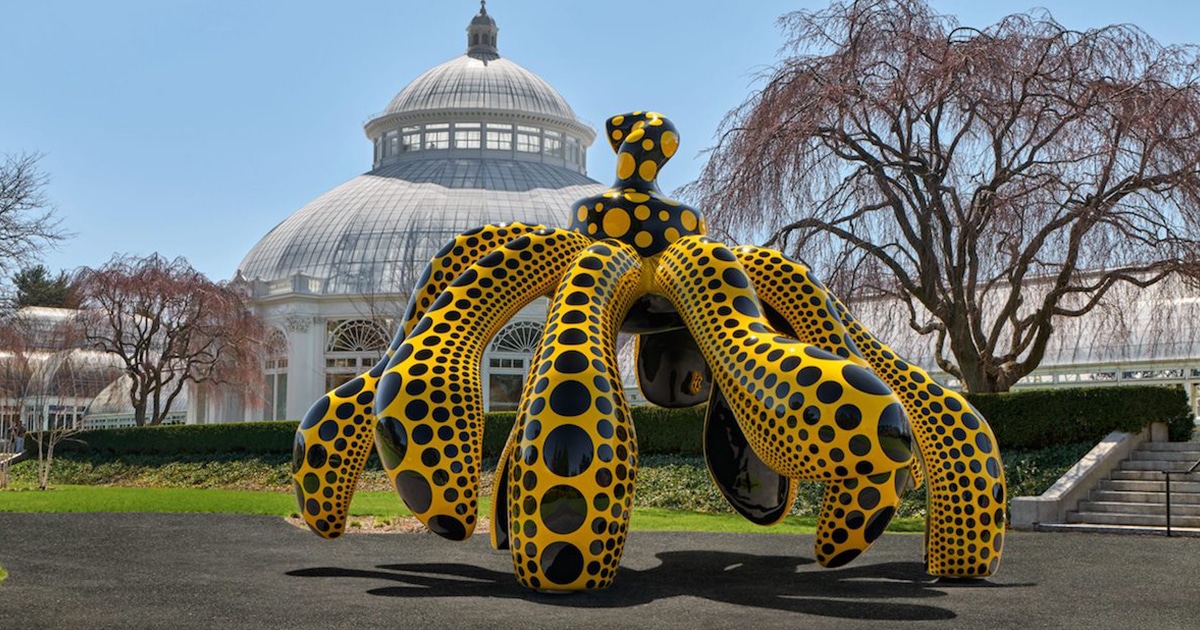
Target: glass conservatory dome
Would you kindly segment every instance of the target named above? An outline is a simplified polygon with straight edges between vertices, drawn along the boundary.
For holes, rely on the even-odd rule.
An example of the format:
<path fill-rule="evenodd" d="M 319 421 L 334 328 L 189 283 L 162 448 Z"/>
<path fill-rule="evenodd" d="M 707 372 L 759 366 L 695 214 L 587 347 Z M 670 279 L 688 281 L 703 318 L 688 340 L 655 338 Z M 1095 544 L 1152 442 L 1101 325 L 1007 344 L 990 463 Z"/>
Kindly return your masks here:
<path fill-rule="evenodd" d="M 546 81 L 517 64 L 500 57 L 496 45 L 498 28 L 484 6 L 467 27 L 467 52 L 420 75 L 396 95 L 385 110 L 369 119 L 363 129 L 373 145 L 373 169 L 323 194 L 277 225 L 250 250 L 239 267 L 239 276 L 257 283 L 259 296 L 298 291 L 319 294 L 403 293 L 409 289 L 433 254 L 457 234 L 483 224 L 519 221 L 554 226 L 566 224 L 574 200 L 601 192 L 605 187 L 586 176 L 586 152 L 596 133 L 577 118 L 566 100 Z"/>

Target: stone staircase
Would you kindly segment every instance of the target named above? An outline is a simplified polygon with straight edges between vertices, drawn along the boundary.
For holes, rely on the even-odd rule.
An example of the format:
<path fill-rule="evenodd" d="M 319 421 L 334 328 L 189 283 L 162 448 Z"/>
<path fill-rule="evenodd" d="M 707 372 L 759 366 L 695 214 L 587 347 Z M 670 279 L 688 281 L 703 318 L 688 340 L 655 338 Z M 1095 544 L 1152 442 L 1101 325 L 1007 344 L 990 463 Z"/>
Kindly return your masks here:
<path fill-rule="evenodd" d="M 1166 532 L 1166 482 L 1163 470 L 1182 473 L 1200 460 L 1200 442 L 1144 442 L 1125 460 L 1092 490 L 1087 499 L 1079 502 L 1075 510 L 1067 512 L 1065 524 L 1040 524 L 1037 529 L 1054 530 L 1162 534 Z M 1200 472 L 1190 474 L 1171 474 L 1171 526 L 1173 535 L 1200 536 Z"/>

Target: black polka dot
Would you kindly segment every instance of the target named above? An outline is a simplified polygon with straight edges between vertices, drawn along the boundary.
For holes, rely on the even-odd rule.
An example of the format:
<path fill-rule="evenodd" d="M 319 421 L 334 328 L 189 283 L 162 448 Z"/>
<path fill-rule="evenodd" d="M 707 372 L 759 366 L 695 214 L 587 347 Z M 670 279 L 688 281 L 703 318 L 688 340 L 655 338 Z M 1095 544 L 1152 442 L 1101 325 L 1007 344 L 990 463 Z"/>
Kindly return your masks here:
<path fill-rule="evenodd" d="M 581 345 L 587 342 L 587 335 L 583 330 L 577 329 L 570 329 L 564 331 L 559 335 L 558 340 L 562 345 Z"/>
<path fill-rule="evenodd" d="M 749 317 L 757 317 L 761 316 L 761 313 L 753 300 L 744 296 L 737 296 L 733 302 L 733 307 L 740 313 Z"/>
<path fill-rule="evenodd" d="M 407 433 L 402 423 L 394 417 L 386 416 L 381 419 L 377 428 L 378 448 L 382 462 L 387 470 L 395 469 L 404 457 L 407 449 L 408 439 Z"/>
<path fill-rule="evenodd" d="M 329 410 L 330 400 L 328 396 L 324 396 L 314 404 L 308 411 L 299 428 L 302 430 L 308 429 L 314 426 L 324 419 Z"/>
<path fill-rule="evenodd" d="M 579 416 L 587 412 L 591 405 L 591 396 L 588 389 L 584 384 L 577 381 L 567 380 L 556 385 L 550 396 L 550 407 L 556 414 L 566 417 L 574 417 Z"/>
<path fill-rule="evenodd" d="M 878 425 L 878 440 L 885 454 L 893 461 L 900 463 L 905 463 L 911 460 L 911 439 L 908 424 L 903 409 L 899 403 L 891 403 L 881 414 Z"/>
<path fill-rule="evenodd" d="M 586 471 L 592 462 L 594 449 L 592 441 L 588 433 L 576 425 L 566 424 L 553 429 L 546 438 L 543 447 L 543 458 L 548 469 L 559 476 L 571 477 L 581 474 Z"/>
<path fill-rule="evenodd" d="M 820 369 L 813 366 L 802 368 L 797 374 L 796 379 L 797 384 L 803 387 L 809 386 L 820 380 L 822 374 Z"/>
<path fill-rule="evenodd" d="M 412 421 L 419 421 L 424 419 L 428 412 L 428 405 L 424 400 L 411 400 L 405 407 L 405 417 Z"/>
<path fill-rule="evenodd" d="M 306 441 L 303 432 L 298 432 L 294 434 L 292 465 L 292 470 L 293 474 L 299 472 L 305 461 L 306 447 Z"/>
<path fill-rule="evenodd" d="M 588 256 L 579 261 L 579 266 L 586 269 L 597 271 L 603 268 L 603 264 L 601 260 L 594 256 Z"/>
<path fill-rule="evenodd" d="M 309 447 L 307 455 L 307 462 L 311 468 L 320 468 L 324 466 L 327 460 L 327 451 L 325 447 L 320 444 L 314 444 Z"/>
<path fill-rule="evenodd" d="M 573 350 L 561 353 L 556 359 L 554 363 L 554 368 L 560 372 L 567 374 L 573 374 L 582 372 L 586 370 L 589 364 L 587 357 L 583 353 Z"/>
<path fill-rule="evenodd" d="M 611 471 L 607 468 L 601 468 L 596 471 L 595 477 L 597 484 L 602 487 L 607 487 L 612 484 L 613 479 Z"/>
<path fill-rule="evenodd" d="M 839 383 L 832 381 L 828 381 L 818 386 L 817 391 L 817 397 L 819 401 L 825 404 L 832 404 L 841 398 L 843 392 L 843 388 Z"/>
<path fill-rule="evenodd" d="M 420 473 L 413 471 L 403 471 L 397 476 L 396 481 L 397 490 L 409 509 L 416 514 L 425 513 L 429 508 L 432 501 L 432 491 L 429 483 Z"/>
<path fill-rule="evenodd" d="M 569 534 L 579 529 L 586 520 L 588 509 L 587 501 L 579 490 L 571 486 L 565 485 L 557 485 L 547 490 L 542 498 L 540 506 L 540 514 L 542 521 L 549 530 L 559 534 Z"/>
<path fill-rule="evenodd" d="M 835 568 L 843 566 L 851 562 L 861 554 L 861 550 L 857 549 L 846 549 L 827 561 L 826 566 L 828 568 Z"/>
<path fill-rule="evenodd" d="M 496 267 L 502 263 L 504 259 L 504 255 L 502 251 L 496 250 L 481 259 L 476 264 L 481 267 L 488 268 Z"/>
<path fill-rule="evenodd" d="M 582 575 L 584 566 L 584 560 L 581 551 L 571 543 L 563 542 L 554 542 L 546 547 L 542 554 L 540 563 L 541 569 L 548 580 L 557 584 L 564 585 L 572 583 Z"/>
<path fill-rule="evenodd" d="M 749 286 L 749 282 L 746 276 L 741 270 L 731 267 L 725 270 L 722 275 L 723 280 L 730 285 L 739 288 L 746 288 Z"/>
<path fill-rule="evenodd" d="M 861 411 L 854 404 L 846 404 L 839 407 L 835 412 L 834 418 L 837 425 L 844 430 L 850 431 L 855 429 L 860 425 L 862 418 Z M 818 390 L 818 397 L 820 397 L 820 390 Z"/>
<path fill-rule="evenodd" d="M 349 398 L 355 396 L 362 390 L 365 385 L 365 381 L 361 376 L 345 383 L 336 389 L 335 393 L 338 397 L 345 398 Z"/>
<path fill-rule="evenodd" d="M 460 541 L 466 539 L 466 529 L 463 523 L 454 517 L 446 515 L 436 515 L 428 520 L 427 527 L 433 532 L 444 538 L 451 540 Z"/>
<path fill-rule="evenodd" d="M 864 538 L 867 543 L 871 543 L 878 539 L 892 519 L 895 511 L 893 507 L 887 506 L 871 516 L 866 525 L 864 532 Z"/>
<path fill-rule="evenodd" d="M 413 442 L 419 445 L 428 444 L 433 438 L 433 429 L 428 425 L 422 424 L 412 429 L 412 436 Z"/>
<path fill-rule="evenodd" d="M 861 490 L 858 496 L 858 506 L 865 510 L 872 510 L 878 505 L 881 499 L 881 494 L 875 487 L 866 487 Z"/>
<path fill-rule="evenodd" d="M 849 364 L 842 367 L 842 373 L 844 378 L 848 384 L 856 389 L 865 393 L 877 395 L 886 395 L 892 392 L 874 373 L 857 365 Z"/>

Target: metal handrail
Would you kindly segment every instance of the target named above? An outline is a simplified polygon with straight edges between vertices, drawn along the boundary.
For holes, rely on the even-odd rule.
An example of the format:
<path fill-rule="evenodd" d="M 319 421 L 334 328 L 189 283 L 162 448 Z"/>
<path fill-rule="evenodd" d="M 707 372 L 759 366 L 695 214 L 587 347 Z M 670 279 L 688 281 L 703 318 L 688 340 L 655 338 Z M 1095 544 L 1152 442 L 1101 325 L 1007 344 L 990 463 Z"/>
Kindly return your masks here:
<path fill-rule="evenodd" d="M 1171 474 L 1195 474 L 1200 467 L 1200 460 L 1197 460 L 1187 471 L 1169 471 L 1165 470 L 1161 471 L 1164 475 L 1165 479 L 1165 490 L 1166 536 L 1172 537 L 1171 508 Z"/>

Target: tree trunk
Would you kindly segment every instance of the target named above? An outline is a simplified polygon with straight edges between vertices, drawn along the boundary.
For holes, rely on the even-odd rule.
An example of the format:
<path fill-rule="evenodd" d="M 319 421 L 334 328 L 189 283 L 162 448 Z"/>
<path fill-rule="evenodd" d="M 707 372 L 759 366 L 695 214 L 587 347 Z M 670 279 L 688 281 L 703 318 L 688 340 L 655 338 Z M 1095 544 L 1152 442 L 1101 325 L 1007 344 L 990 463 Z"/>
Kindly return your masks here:
<path fill-rule="evenodd" d="M 39 489 L 44 491 L 48 489 L 49 483 L 49 479 L 53 458 L 54 445 L 52 440 L 47 448 L 46 455 L 39 472 Z"/>

